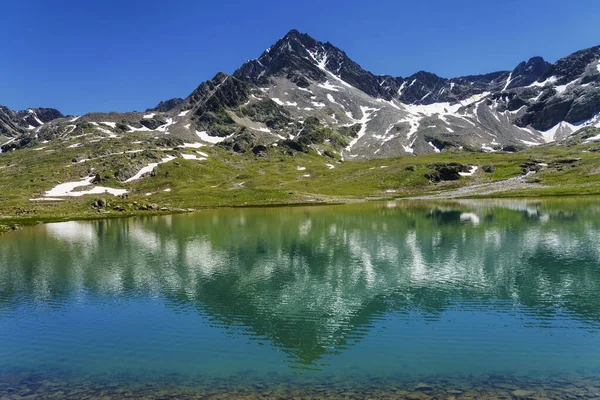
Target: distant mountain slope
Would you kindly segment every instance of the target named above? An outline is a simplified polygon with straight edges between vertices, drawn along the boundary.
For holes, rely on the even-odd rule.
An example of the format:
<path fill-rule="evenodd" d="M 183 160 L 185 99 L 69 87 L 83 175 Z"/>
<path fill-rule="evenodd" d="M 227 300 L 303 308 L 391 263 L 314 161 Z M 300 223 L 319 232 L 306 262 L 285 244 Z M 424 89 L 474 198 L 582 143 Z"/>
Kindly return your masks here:
<path fill-rule="evenodd" d="M 179 98 L 175 98 L 164 101 L 161 101 L 158 105 L 153 108 L 150 108 L 145 111 L 149 112 L 153 111 L 162 112 L 166 112 L 171 110 L 183 102 L 183 99 Z"/>
<path fill-rule="evenodd" d="M 44 124 L 58 118 L 62 118 L 64 117 L 58 110 L 50 108 L 32 108 L 21 111 L 14 111 L 0 105 L 0 135 L 11 137 L 17 136 L 40 127 Z"/>

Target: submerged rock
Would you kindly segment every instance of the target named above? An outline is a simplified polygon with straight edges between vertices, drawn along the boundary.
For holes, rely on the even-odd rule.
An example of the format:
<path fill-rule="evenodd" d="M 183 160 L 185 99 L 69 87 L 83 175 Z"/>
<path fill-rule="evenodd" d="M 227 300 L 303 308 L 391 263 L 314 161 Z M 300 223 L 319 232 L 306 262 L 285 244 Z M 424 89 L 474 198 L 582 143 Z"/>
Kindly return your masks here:
<path fill-rule="evenodd" d="M 433 390 L 433 387 L 431 385 L 423 383 L 420 383 L 416 385 L 414 389 L 416 391 L 429 391 Z"/>
<path fill-rule="evenodd" d="M 516 390 L 511 393 L 514 395 L 514 396 L 520 399 L 526 399 L 535 395 L 536 393 L 535 391 L 521 390 Z"/>

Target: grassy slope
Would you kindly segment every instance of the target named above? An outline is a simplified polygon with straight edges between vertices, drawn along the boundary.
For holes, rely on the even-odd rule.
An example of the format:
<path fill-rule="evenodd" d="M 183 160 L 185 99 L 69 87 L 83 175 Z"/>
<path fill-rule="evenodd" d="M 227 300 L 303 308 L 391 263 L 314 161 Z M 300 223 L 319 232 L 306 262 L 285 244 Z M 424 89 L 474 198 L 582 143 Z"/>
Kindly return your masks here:
<path fill-rule="evenodd" d="M 234 154 L 217 147 L 199 149 L 209 155 L 208 160 L 202 161 L 178 159 L 158 166 L 156 175 L 127 184 L 111 179 L 101 185 L 129 189 L 129 198 L 123 199 L 107 195 L 102 196 L 94 195 L 72 198 L 62 202 L 33 202 L 28 199 L 40 197 L 59 182 L 77 181 L 84 177 L 98 172 L 104 176 L 113 176 L 116 170 L 130 164 L 137 169 L 166 155 L 193 154 L 193 150 L 158 148 L 152 140 L 140 134 L 127 140 L 106 139 L 95 143 L 86 143 L 85 138 L 36 146 L 43 150 L 27 149 L 0 155 L 0 224 L 27 223 L 86 218 L 113 217 L 161 211 L 139 211 L 139 205 L 146 204 L 169 208 L 168 213 L 178 209 L 226 206 L 348 201 L 354 199 L 410 196 L 435 193 L 463 186 L 502 180 L 523 174 L 520 164 L 533 160 L 550 164 L 557 160 L 568 158 L 582 158 L 578 162 L 545 169 L 536 175 L 540 185 L 524 190 L 496 193 L 494 197 L 517 196 L 585 195 L 600 194 L 600 153 L 584 151 L 591 146 L 580 145 L 571 147 L 546 146 L 518 153 L 442 153 L 412 157 L 338 163 L 314 153 L 308 154 L 298 153 L 294 156 L 284 155 L 279 148 L 271 148 L 267 157 L 257 157 L 251 154 Z M 479 171 L 472 177 L 464 177 L 457 181 L 432 184 L 423 175 L 430 171 L 427 163 L 454 162 L 480 166 Z M 108 213 L 99 214 L 90 204 L 100 196 L 112 203 Z M 484 165 L 494 165 L 497 169 L 492 173 L 485 173 L 480 169 Z M 99 157 L 82 163 L 72 163 L 72 157 L 87 158 Z M 122 154 L 125 150 L 147 149 L 144 153 Z M 80 148 L 67 148 L 78 140 L 83 142 Z M 126 211 L 112 211 L 114 205 L 122 206 Z M 335 164 L 335 169 L 329 169 L 326 163 Z M 136 139 L 143 140 L 142 144 L 132 144 Z M 98 157 L 110 153 L 121 153 L 116 155 Z M 407 170 L 407 166 L 414 166 L 414 171 Z M 307 168 L 300 171 L 297 167 Z"/>

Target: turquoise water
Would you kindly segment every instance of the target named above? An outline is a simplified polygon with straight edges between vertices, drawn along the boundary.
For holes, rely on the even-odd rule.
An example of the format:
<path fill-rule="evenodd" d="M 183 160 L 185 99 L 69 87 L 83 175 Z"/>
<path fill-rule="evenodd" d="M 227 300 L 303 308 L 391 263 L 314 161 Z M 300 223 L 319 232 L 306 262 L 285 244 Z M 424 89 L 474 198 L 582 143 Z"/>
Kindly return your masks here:
<path fill-rule="evenodd" d="M 600 202 L 470 201 L 446 203 L 412 203 L 402 201 L 340 206 L 206 210 L 192 215 L 45 224 L 0 237 L 0 378 L 38 376 L 108 382 L 113 378 L 150 382 L 166 378 L 229 382 L 244 376 L 265 384 L 297 382 L 303 384 L 381 379 L 429 379 L 429 383 L 455 376 L 535 376 L 592 376 L 600 370 Z"/>

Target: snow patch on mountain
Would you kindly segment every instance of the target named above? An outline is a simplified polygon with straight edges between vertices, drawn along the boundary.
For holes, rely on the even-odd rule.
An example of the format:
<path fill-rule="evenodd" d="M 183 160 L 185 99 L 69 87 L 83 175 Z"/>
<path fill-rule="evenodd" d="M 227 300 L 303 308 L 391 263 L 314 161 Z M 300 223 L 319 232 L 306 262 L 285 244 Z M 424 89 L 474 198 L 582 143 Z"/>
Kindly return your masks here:
<path fill-rule="evenodd" d="M 166 120 L 166 124 L 162 125 L 155 129 L 157 131 L 165 133 L 168 133 L 168 129 L 172 124 L 173 126 L 174 122 L 173 118 L 167 118 Z"/>
<path fill-rule="evenodd" d="M 562 121 L 553 127 L 546 131 L 540 131 L 546 143 L 552 142 L 559 139 L 568 136 L 580 128 L 567 122 Z"/>
<path fill-rule="evenodd" d="M 473 176 L 476 171 L 478 170 L 478 166 L 471 166 L 469 172 L 459 172 L 459 175 L 465 177 Z"/>
<path fill-rule="evenodd" d="M 548 85 L 554 84 L 559 79 L 555 76 L 552 76 L 542 82 L 537 82 L 537 81 L 529 85 L 528 87 L 544 87 Z"/>
<path fill-rule="evenodd" d="M 128 126 L 129 130 L 132 132 L 148 131 L 152 131 L 150 129 L 145 126 L 141 125 L 143 126 L 140 128 L 133 127 L 129 125 Z"/>
<path fill-rule="evenodd" d="M 193 148 L 197 149 L 198 148 L 206 146 L 202 143 L 198 142 L 195 143 L 185 143 L 178 147 L 185 148 Z"/>
<path fill-rule="evenodd" d="M 512 78 L 512 72 L 511 72 L 508 77 L 506 81 L 506 83 L 502 90 L 502 91 L 506 91 L 511 82 Z"/>
<path fill-rule="evenodd" d="M 331 103 L 339 105 L 341 108 L 345 110 L 345 109 L 344 105 L 336 101 L 335 99 L 332 95 L 328 93 L 327 96 L 327 98 Z"/>
<path fill-rule="evenodd" d="M 429 146 L 433 148 L 434 152 L 438 153 L 440 152 L 440 148 L 439 150 L 432 142 L 427 142 Z"/>
<path fill-rule="evenodd" d="M 357 134 L 357 137 L 350 142 L 346 148 L 346 151 L 350 152 L 355 144 L 365 135 L 367 127 L 367 123 L 372 120 L 374 113 L 380 109 L 377 109 L 364 106 L 360 106 L 362 114 L 362 118 L 359 120 L 354 120 L 355 123 L 361 124 L 361 128 Z"/>
<path fill-rule="evenodd" d="M 227 137 L 222 137 L 212 136 L 208 135 L 206 131 L 196 131 L 196 135 L 202 140 L 204 141 L 212 144 L 216 144 L 221 142 L 233 136 L 234 135 L 225 136 Z"/>
<path fill-rule="evenodd" d="M 197 156 L 192 154 L 182 154 L 181 157 L 187 160 L 195 160 L 200 161 L 207 160 L 207 158 L 202 156 L 200 157 Z"/>
<path fill-rule="evenodd" d="M 75 190 L 75 189 L 92 185 L 92 182 L 95 176 L 89 176 L 80 181 L 61 183 L 50 190 L 45 192 L 44 196 L 52 198 L 67 197 L 78 197 L 89 194 L 103 194 L 108 193 L 117 196 L 127 193 L 127 190 L 123 189 L 118 189 L 99 186 L 94 186 L 93 188 L 86 190 Z"/>
<path fill-rule="evenodd" d="M 318 68 L 329 75 L 335 80 L 343 85 L 347 87 L 352 88 L 353 86 L 346 82 L 338 76 L 333 73 L 326 68 L 327 58 L 328 60 L 328 55 L 326 51 L 321 48 L 321 52 L 317 51 L 311 51 L 307 49 L 308 54 L 310 55 L 315 62 Z"/>
<path fill-rule="evenodd" d="M 279 105 L 284 106 L 288 106 L 297 107 L 299 103 L 295 102 L 285 101 L 285 102 L 280 100 L 279 98 L 271 98 L 273 101 Z"/>
<path fill-rule="evenodd" d="M 326 83 L 320 83 L 316 86 L 332 91 L 338 92 L 338 91 L 343 88 L 336 86 L 332 84 L 328 81 L 324 82 Z"/>
<path fill-rule="evenodd" d="M 128 183 L 139 179 L 145 174 L 149 173 L 160 164 L 168 162 L 176 158 L 172 156 L 165 156 L 161 161 L 156 163 L 152 163 L 144 167 L 138 171 L 135 175 L 128 179 L 124 181 L 124 183 Z"/>

